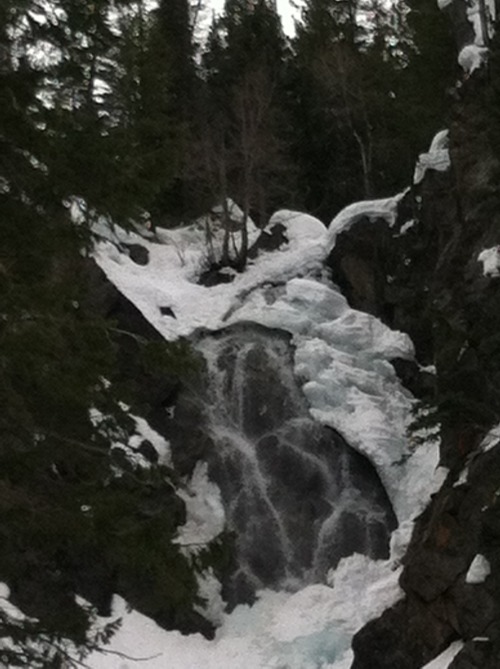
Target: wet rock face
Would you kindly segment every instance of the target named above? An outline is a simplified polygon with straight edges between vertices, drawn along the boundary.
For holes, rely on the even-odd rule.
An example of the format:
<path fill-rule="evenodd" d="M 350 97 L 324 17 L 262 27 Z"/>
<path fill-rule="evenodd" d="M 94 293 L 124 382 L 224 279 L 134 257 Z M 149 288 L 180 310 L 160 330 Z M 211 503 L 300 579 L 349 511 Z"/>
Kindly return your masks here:
<path fill-rule="evenodd" d="M 396 522 L 391 506 L 375 471 L 365 458 L 353 451 L 337 433 L 314 423 L 293 373 L 292 351 L 288 334 L 244 324 L 202 338 L 197 346 L 206 360 L 206 376 L 194 389 L 181 392 L 170 426 L 166 428 L 177 467 L 187 473 L 200 458 L 208 463 L 210 478 L 219 485 L 226 510 L 228 527 L 235 533 L 237 555 L 234 573 L 227 579 L 225 595 L 231 605 L 247 599 L 261 587 L 291 588 L 324 580 L 327 571 L 343 557 L 358 552 L 379 558 L 388 556 L 388 537 Z"/>

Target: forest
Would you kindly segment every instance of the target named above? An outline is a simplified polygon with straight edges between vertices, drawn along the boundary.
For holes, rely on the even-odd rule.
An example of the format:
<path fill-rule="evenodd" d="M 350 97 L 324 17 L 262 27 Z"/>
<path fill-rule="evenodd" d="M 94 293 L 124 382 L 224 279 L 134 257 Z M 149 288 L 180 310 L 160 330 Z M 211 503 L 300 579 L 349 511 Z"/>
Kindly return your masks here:
<path fill-rule="evenodd" d="M 4 0 L 0 5 L 0 509 L 0 581 L 7 585 L 11 602 L 26 615 L 20 618 L 0 609 L 0 636 L 11 640 L 0 651 L 2 665 L 37 668 L 79 666 L 72 649 L 84 654 L 106 643 L 115 627 L 95 628 L 95 607 L 104 615 L 108 606 L 92 584 L 105 582 L 110 593 L 148 589 L 164 602 L 165 618 L 173 628 L 198 629 L 196 572 L 203 564 L 222 564 L 230 550 L 230 537 L 213 542 L 193 562 L 172 541 L 186 513 L 176 491 L 176 473 L 158 463 L 139 469 L 121 459 L 114 445 L 135 431 L 129 408 L 141 415 L 130 375 L 124 374 L 120 351 L 127 336 L 143 370 L 161 368 L 173 376 L 191 374 L 193 362 L 185 344 L 144 345 L 136 335 L 121 332 L 114 321 L 104 317 L 89 296 L 90 260 L 96 221 L 153 231 L 185 224 L 220 206 L 224 226 L 231 226 L 230 198 L 261 228 L 275 210 L 285 207 L 312 213 L 326 224 L 340 209 L 353 201 L 391 195 L 411 184 L 415 160 L 444 125 L 458 75 L 452 33 L 434 0 L 322 0 L 306 0 L 293 39 L 285 35 L 273 0 L 226 0 L 224 12 L 208 21 L 210 9 L 188 0 L 93 0 Z M 237 256 L 220 260 L 240 271 L 247 261 L 248 243 L 243 237 Z M 77 603 L 78 594 L 93 605 Z"/>

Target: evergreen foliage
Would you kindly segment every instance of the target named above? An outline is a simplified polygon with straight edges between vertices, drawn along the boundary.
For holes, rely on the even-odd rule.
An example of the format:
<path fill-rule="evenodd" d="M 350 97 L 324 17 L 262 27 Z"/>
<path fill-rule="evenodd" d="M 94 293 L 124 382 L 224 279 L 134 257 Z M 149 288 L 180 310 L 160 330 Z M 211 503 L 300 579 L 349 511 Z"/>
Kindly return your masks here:
<path fill-rule="evenodd" d="M 38 5 L 14 0 L 0 7 L 0 404 L 0 472 L 0 579 L 10 587 L 10 599 L 28 618 L 15 619 L 4 610 L 0 615 L 0 635 L 11 640 L 2 646 L 1 660 L 10 666 L 57 667 L 77 662 L 66 656 L 71 648 L 74 658 L 107 641 L 116 624 L 92 631 L 96 608 L 107 615 L 113 592 L 133 594 L 145 584 L 161 605 L 164 618 L 181 627 L 192 624 L 194 604 L 198 602 L 195 566 L 173 540 L 185 518 L 184 504 L 174 492 L 178 483 L 173 472 L 159 465 L 136 466 L 118 444 L 127 444 L 136 427 L 121 401 L 129 394 L 118 374 L 115 326 L 87 308 L 88 261 L 83 251 L 91 244 L 91 218 L 76 225 L 69 216 L 69 204 L 74 195 L 86 202 L 85 212 L 127 219 L 137 206 L 130 198 L 118 202 L 116 184 L 130 185 L 129 176 L 109 166 L 116 158 L 118 125 L 107 93 L 116 80 L 108 59 L 117 47 L 109 19 L 110 3 L 60 3 L 47 6 L 45 15 Z M 159 364 L 159 353 L 170 369 L 184 367 L 186 356 L 181 345 L 168 349 L 166 344 L 145 352 L 145 360 Z M 82 606 L 75 596 L 84 596 L 92 605 Z"/>

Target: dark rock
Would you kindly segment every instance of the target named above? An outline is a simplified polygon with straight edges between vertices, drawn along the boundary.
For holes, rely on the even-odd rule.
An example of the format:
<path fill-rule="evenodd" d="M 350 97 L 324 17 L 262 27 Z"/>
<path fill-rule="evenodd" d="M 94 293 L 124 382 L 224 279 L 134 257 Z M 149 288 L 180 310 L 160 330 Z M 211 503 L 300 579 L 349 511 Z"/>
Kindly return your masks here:
<path fill-rule="evenodd" d="M 222 284 L 231 283 L 234 279 L 234 273 L 227 268 L 223 267 L 222 265 L 216 264 L 211 267 L 200 274 L 198 281 L 199 284 L 208 287 L 213 287 Z"/>
<path fill-rule="evenodd" d="M 151 463 L 157 463 L 159 459 L 159 455 L 157 451 L 153 445 L 149 440 L 143 440 L 137 449 L 137 451 Z"/>
<path fill-rule="evenodd" d="M 174 312 L 171 307 L 167 306 L 160 306 L 159 309 L 161 314 L 165 316 L 169 316 L 174 318 L 175 319 L 176 317 Z"/>
<path fill-rule="evenodd" d="M 402 384 L 416 397 L 420 399 L 428 399 L 433 397 L 436 383 L 435 374 L 423 371 L 415 361 L 399 358 L 390 360 Z"/>
<path fill-rule="evenodd" d="M 455 639 L 488 638 L 491 642 L 483 647 L 467 646 L 468 650 L 462 652 L 451 666 L 482 669 L 483 664 L 473 664 L 478 653 L 488 657 L 483 666 L 494 667 L 500 645 L 500 630 L 498 623 L 500 616 L 500 525 L 498 510 L 500 499 L 497 494 L 500 477 L 500 445 L 484 453 L 479 452 L 470 460 L 467 482 L 458 486 L 454 486 L 454 477 L 450 476 L 442 490 L 435 496 L 431 505 L 419 519 L 407 554 L 404 559 L 405 568 L 400 582 L 407 598 L 357 633 L 353 644 L 356 660 L 352 669 L 387 669 L 394 666 L 403 669 L 418 669 L 441 652 Z M 483 554 L 491 565 L 491 574 L 482 584 L 468 584 L 465 577 L 476 554 Z"/>
<path fill-rule="evenodd" d="M 380 618 L 370 622 L 354 636 L 352 646 L 355 657 L 351 669 L 419 669 L 445 649 L 457 636 L 452 627 L 433 611 L 429 611 L 417 601 L 402 600 L 391 609 L 384 612 Z"/>
<path fill-rule="evenodd" d="M 139 244 L 124 244 L 128 252 L 130 259 L 134 262 L 139 265 L 146 266 L 149 262 L 149 251 L 143 246 Z"/>
<path fill-rule="evenodd" d="M 268 229 L 262 231 L 255 243 L 250 247 L 248 254 L 248 258 L 254 258 L 258 256 L 259 252 L 264 251 L 274 251 L 279 249 L 284 244 L 288 243 L 288 239 L 286 235 L 286 227 L 279 222 Z"/>

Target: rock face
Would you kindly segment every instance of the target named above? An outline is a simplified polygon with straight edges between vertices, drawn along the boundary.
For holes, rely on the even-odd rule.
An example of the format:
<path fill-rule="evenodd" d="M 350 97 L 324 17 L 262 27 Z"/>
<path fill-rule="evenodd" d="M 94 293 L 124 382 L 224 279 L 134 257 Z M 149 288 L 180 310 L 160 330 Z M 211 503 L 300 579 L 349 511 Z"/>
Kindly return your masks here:
<path fill-rule="evenodd" d="M 500 663 L 500 550 L 499 530 L 500 448 L 492 438 L 488 451 L 480 445 L 486 434 L 500 422 L 500 279 L 494 270 L 485 276 L 479 254 L 500 244 L 500 138 L 498 119 L 500 75 L 500 50 L 498 36 L 493 40 L 488 68 L 477 71 L 462 84 L 453 113 L 450 135 L 451 170 L 446 173 L 428 172 L 423 182 L 403 199 L 397 224 L 390 230 L 383 222 L 361 222 L 340 238 L 329 261 L 336 281 L 343 287 L 352 304 L 376 314 L 393 327 L 408 332 L 414 340 L 420 364 L 436 366 L 435 384 L 422 383 L 418 373 L 407 369 L 398 370 L 420 389 L 420 395 L 436 408 L 435 420 L 441 424 L 441 460 L 451 470 L 446 483 L 417 522 L 400 583 L 407 596 L 379 619 L 369 623 L 354 639 L 354 669 L 419 669 L 459 638 L 466 644 L 450 665 L 451 669 L 498 669 Z M 459 28 L 456 39 L 460 46 L 469 41 L 465 2 L 457 0 L 449 7 Z M 492 571 L 482 583 L 468 583 L 466 575 L 475 555 L 483 555 Z"/>
<path fill-rule="evenodd" d="M 327 570 L 336 565 L 340 558 L 358 552 L 375 557 L 387 556 L 389 532 L 397 525 L 391 506 L 375 471 L 365 458 L 353 451 L 337 433 L 314 422 L 295 380 L 290 335 L 249 324 L 241 324 L 211 335 L 205 335 L 196 343 L 206 362 L 206 372 L 195 389 L 186 388 L 179 396 L 174 414 L 165 432 L 172 446 L 174 460 L 180 472 L 189 472 L 200 459 L 208 463 L 210 477 L 221 489 L 229 529 L 235 533 L 236 551 L 235 570 L 226 580 L 225 597 L 230 605 L 251 600 L 256 589 L 267 587 L 295 589 L 300 584 L 324 581 Z"/>
<path fill-rule="evenodd" d="M 493 449 L 475 456 L 470 463 L 467 476 L 462 483 L 453 485 L 451 477 L 419 520 L 407 555 L 401 585 L 407 596 L 392 609 L 385 612 L 381 618 L 368 624 L 354 639 L 355 661 L 352 669 L 388 669 L 393 666 L 402 669 L 419 669 L 456 639 L 466 640 L 466 646 L 450 666 L 454 669 L 494 669 L 500 666 L 499 622 L 500 618 L 500 505 L 498 492 L 500 479 L 500 443 Z M 484 555 L 491 570 L 484 582 L 467 583 L 467 573 L 476 555 Z"/>

